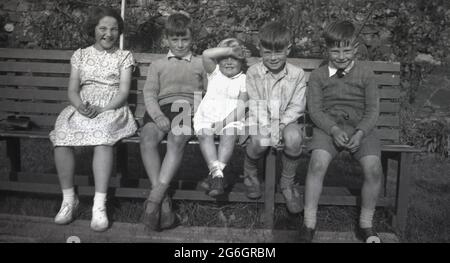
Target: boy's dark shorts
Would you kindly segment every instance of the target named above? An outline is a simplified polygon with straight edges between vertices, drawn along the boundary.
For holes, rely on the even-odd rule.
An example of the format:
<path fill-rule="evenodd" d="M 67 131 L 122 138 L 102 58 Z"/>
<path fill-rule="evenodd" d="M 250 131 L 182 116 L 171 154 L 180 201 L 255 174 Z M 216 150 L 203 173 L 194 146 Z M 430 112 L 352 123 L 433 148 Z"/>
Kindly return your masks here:
<path fill-rule="evenodd" d="M 186 113 L 181 112 L 182 109 L 178 109 L 181 111 L 179 112 L 175 112 L 177 111 L 172 112 L 171 108 L 173 104 L 167 104 L 160 106 L 160 108 L 163 114 L 169 119 L 171 123 L 175 118 L 177 116 L 181 114 L 187 114 L 189 115 L 190 123 L 185 123 L 181 120 L 180 125 L 186 126 L 190 130 L 190 134 L 188 135 L 194 135 L 193 124 L 193 116 L 192 112 Z M 155 123 L 155 122 L 152 117 L 147 113 L 149 112 L 145 112 L 143 123 L 144 127 L 149 122 Z"/>
<path fill-rule="evenodd" d="M 333 159 L 339 152 L 344 150 L 337 147 L 334 142 L 332 136 L 328 135 L 322 130 L 316 127 L 314 127 L 312 140 L 308 143 L 308 149 L 310 152 L 316 149 L 320 149 L 328 152 L 332 155 Z M 359 160 L 363 157 L 371 155 L 381 157 L 381 149 L 380 142 L 375 130 L 373 130 L 367 135 L 362 138 L 360 148 L 356 152 L 352 154 L 355 159 Z M 347 126 L 343 129 L 350 138 L 355 129 Z"/>

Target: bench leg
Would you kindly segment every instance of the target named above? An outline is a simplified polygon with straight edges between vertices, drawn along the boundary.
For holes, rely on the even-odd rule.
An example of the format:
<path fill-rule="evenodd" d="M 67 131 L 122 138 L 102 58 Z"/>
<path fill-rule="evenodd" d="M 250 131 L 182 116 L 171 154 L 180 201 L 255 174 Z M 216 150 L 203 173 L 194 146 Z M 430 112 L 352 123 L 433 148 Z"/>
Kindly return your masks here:
<path fill-rule="evenodd" d="M 116 165 L 118 173 L 120 173 L 121 177 L 120 178 L 120 182 L 119 182 L 121 187 L 126 187 L 128 182 L 128 163 L 127 161 L 128 157 L 128 153 L 127 144 L 125 143 L 118 143 L 117 148 Z"/>
<path fill-rule="evenodd" d="M 271 149 L 266 157 L 265 164 L 265 171 L 264 194 L 264 213 L 263 218 L 265 227 L 272 229 L 274 225 L 275 198 L 275 192 L 276 170 L 276 161 L 277 155 L 276 151 Z"/>
<path fill-rule="evenodd" d="M 382 153 L 381 158 L 382 167 L 383 173 L 383 189 L 381 194 L 385 197 L 387 196 L 388 174 L 388 166 L 389 164 L 387 155 Z"/>
<path fill-rule="evenodd" d="M 20 139 L 18 138 L 9 138 L 6 140 L 7 144 L 7 153 L 10 163 L 10 181 L 17 181 L 17 175 L 21 170 L 20 148 Z"/>
<path fill-rule="evenodd" d="M 407 217 L 409 196 L 409 186 L 410 178 L 409 169 L 412 163 L 412 153 L 406 153 L 404 152 L 400 154 L 399 172 L 398 175 L 397 188 L 396 207 L 396 211 L 394 221 L 394 225 L 398 230 L 402 232 L 405 230 Z"/>

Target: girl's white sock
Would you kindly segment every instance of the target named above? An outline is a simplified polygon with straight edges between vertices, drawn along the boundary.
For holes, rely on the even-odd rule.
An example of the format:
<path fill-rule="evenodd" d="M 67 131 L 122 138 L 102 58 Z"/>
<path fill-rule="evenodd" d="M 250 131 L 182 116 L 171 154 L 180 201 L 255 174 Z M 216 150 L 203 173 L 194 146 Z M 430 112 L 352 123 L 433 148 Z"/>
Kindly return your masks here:
<path fill-rule="evenodd" d="M 74 202 L 75 196 L 74 188 L 72 187 L 73 188 L 63 189 L 62 188 L 63 198 L 63 203 L 67 203 L 72 204 Z"/>
<path fill-rule="evenodd" d="M 95 192 L 93 208 L 93 210 L 100 208 L 104 208 L 105 207 L 106 199 L 106 193 L 96 192 Z"/>

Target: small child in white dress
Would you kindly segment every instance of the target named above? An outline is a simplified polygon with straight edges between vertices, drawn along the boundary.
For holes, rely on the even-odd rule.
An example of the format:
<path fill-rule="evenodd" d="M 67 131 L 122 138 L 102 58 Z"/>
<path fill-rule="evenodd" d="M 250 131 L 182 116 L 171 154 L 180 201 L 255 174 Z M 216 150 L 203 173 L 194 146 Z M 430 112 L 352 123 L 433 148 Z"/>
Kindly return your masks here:
<path fill-rule="evenodd" d="M 201 150 L 209 169 L 209 176 L 201 185 L 208 190 L 208 195 L 213 196 L 217 196 L 224 193 L 224 176 L 223 171 L 232 154 L 237 136 L 244 126 L 243 119 L 245 112 L 245 102 L 249 99 L 245 87 L 246 77 L 242 70 L 249 52 L 239 40 L 234 38 L 229 38 L 221 41 L 217 47 L 208 49 L 203 52 L 203 65 L 208 75 L 208 85 L 206 94 L 199 106 L 194 116 L 194 130 L 198 137 Z M 214 141 L 214 135 L 220 135 L 220 142 L 217 150 Z"/>

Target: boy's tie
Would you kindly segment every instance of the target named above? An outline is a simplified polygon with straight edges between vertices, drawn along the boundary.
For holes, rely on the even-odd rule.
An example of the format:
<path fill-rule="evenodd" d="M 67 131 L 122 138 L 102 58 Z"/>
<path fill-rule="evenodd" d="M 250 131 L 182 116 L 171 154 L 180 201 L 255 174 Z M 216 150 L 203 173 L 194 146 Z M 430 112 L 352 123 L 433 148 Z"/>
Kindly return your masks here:
<path fill-rule="evenodd" d="M 345 70 L 343 69 L 338 69 L 336 73 L 338 77 L 338 78 L 342 78 L 345 74 Z"/>

